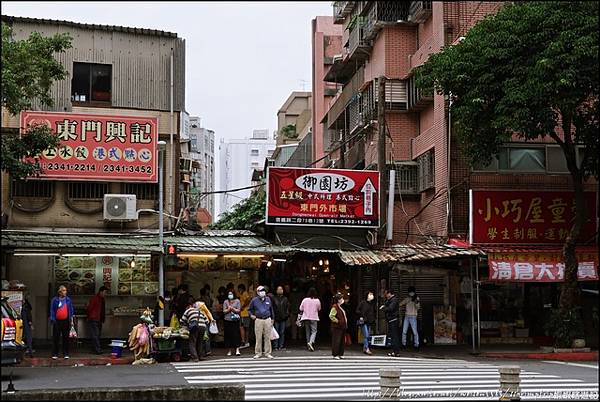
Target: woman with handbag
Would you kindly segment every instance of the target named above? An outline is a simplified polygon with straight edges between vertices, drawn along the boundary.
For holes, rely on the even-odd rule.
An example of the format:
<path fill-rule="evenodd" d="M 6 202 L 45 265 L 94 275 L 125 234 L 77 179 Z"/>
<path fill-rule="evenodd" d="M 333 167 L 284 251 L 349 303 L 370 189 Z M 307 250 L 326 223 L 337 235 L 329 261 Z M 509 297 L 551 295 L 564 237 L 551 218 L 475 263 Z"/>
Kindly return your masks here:
<path fill-rule="evenodd" d="M 361 301 L 357 308 L 356 313 L 359 318 L 357 324 L 360 328 L 362 332 L 363 336 L 363 353 L 370 355 L 372 354 L 369 347 L 369 338 L 371 329 L 375 323 L 376 319 L 376 306 L 374 300 L 374 295 L 372 291 L 369 291 L 366 296 L 366 300 Z"/>
<path fill-rule="evenodd" d="M 344 302 L 343 294 L 337 293 L 334 297 L 332 307 L 330 311 L 329 316 L 331 323 L 332 349 L 332 354 L 334 359 L 343 359 L 345 342 L 346 342 L 345 336 L 347 327 L 347 319 L 346 314 L 342 307 L 341 307 Z"/>
<path fill-rule="evenodd" d="M 231 357 L 233 349 L 235 349 L 235 355 L 240 356 L 241 354 L 239 349 L 241 343 L 240 322 L 241 318 L 240 314 L 241 310 L 241 305 L 240 301 L 235 295 L 234 290 L 229 290 L 227 298 L 223 303 L 224 323 L 224 339 L 225 347 L 229 349 L 227 355 Z"/>

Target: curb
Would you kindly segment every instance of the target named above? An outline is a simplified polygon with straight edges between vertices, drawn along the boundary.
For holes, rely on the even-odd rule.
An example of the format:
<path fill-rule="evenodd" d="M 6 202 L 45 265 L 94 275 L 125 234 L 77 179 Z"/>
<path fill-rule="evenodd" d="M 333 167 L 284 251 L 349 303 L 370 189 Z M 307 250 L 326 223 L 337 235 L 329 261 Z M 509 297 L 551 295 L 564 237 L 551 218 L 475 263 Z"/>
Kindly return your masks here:
<path fill-rule="evenodd" d="M 544 360 L 571 361 L 598 361 L 598 351 L 594 352 L 578 352 L 556 353 L 523 353 L 515 352 L 511 353 L 493 352 L 483 353 L 479 356 L 487 358 L 521 359 Z"/>
<path fill-rule="evenodd" d="M 73 358 L 66 360 L 59 358 L 57 361 L 50 358 L 29 358 L 22 361 L 21 364 L 15 367 L 52 367 L 85 366 L 127 365 L 134 361 L 134 357 L 111 358 L 113 357 L 97 357 L 95 358 Z"/>

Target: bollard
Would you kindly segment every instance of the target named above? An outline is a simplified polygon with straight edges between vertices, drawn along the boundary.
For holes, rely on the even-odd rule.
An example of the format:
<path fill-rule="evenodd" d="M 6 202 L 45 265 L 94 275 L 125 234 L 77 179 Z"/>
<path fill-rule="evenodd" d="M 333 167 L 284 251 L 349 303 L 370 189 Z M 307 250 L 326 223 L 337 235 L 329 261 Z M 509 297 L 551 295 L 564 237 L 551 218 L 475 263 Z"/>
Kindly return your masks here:
<path fill-rule="evenodd" d="M 500 401 L 520 401 L 520 370 L 521 370 L 519 366 L 499 366 L 500 380 Z"/>
<path fill-rule="evenodd" d="M 380 369 L 380 399 L 399 399 L 400 393 L 400 386 L 401 384 L 400 379 L 401 369 Z"/>

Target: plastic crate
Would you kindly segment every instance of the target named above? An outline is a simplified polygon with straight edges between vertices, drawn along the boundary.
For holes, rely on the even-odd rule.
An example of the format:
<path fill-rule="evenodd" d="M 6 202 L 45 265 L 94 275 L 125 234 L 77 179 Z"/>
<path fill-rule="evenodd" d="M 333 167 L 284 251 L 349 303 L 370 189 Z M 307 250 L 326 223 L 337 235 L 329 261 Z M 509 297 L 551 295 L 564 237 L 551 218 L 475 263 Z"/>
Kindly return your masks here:
<path fill-rule="evenodd" d="M 156 347 L 158 351 L 169 351 L 175 349 L 176 345 L 176 340 L 174 339 L 164 339 L 158 338 L 156 343 Z"/>

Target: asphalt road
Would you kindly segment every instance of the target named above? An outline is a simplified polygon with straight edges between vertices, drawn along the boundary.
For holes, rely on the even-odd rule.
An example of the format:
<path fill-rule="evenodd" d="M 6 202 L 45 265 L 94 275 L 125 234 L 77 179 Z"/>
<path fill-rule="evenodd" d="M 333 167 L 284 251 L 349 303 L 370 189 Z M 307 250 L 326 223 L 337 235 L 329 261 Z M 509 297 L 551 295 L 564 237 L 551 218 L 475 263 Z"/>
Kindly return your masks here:
<path fill-rule="evenodd" d="M 106 387 L 114 388 L 136 386 L 179 386 L 188 384 L 183 374 L 178 372 L 169 362 L 152 365 L 81 366 L 71 367 L 28 367 L 2 368 L 2 376 L 1 387 L 4 392 L 8 384 L 8 375 L 12 372 L 14 385 L 17 390 L 36 389 L 54 389 L 96 387 Z M 526 360 L 522 361 L 514 360 L 500 360 L 471 357 L 463 359 L 470 362 L 497 366 L 504 365 L 519 365 L 523 371 L 534 371 L 539 373 L 559 376 L 563 378 L 578 379 L 584 382 L 598 384 L 598 362 L 553 362 Z M 212 358 L 211 362 L 222 362 L 226 364 L 227 358 Z M 271 361 L 263 360 L 264 365 L 268 366 Z M 445 359 L 439 359 L 441 364 Z"/>

